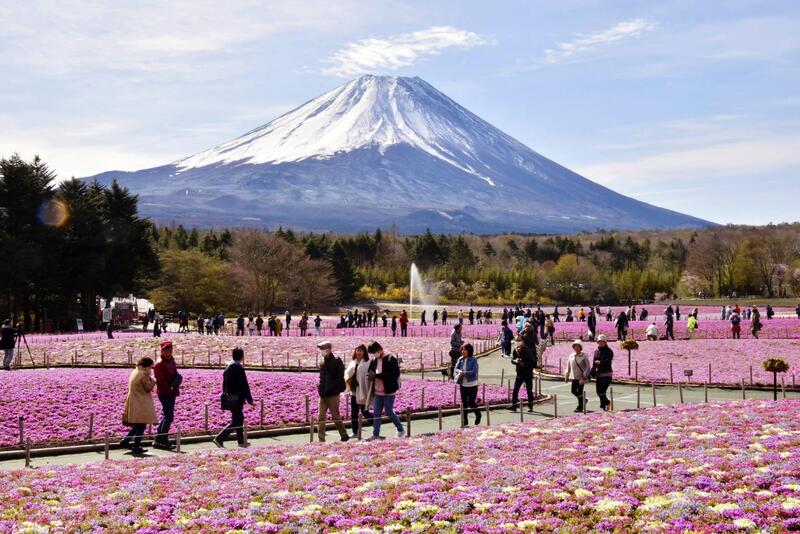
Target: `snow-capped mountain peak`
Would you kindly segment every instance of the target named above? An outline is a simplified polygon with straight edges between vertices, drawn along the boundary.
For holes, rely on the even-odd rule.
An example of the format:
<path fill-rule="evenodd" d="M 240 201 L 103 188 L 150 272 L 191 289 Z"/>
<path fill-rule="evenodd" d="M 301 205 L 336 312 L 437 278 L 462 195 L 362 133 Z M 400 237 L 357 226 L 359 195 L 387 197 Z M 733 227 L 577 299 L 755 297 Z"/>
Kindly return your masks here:
<path fill-rule="evenodd" d="M 310 158 L 325 159 L 336 154 L 376 146 L 382 153 L 390 146 L 401 144 L 410 145 L 494 185 L 492 178 L 479 170 L 481 166 L 470 164 L 470 160 L 479 161 L 476 148 L 487 140 L 507 136 L 454 102 L 420 78 L 365 75 L 323 94 L 274 120 L 231 141 L 176 162 L 175 164 L 181 172 L 210 165 L 238 163 L 249 164 L 273 164 L 299 161 Z"/>
<path fill-rule="evenodd" d="M 170 164 L 129 173 L 111 171 L 91 178 L 107 184 L 114 180 L 140 195 L 142 212 L 162 222 L 178 221 L 202 226 L 237 225 L 352 231 L 368 230 L 395 224 L 404 231 L 499 232 L 514 230 L 529 232 L 557 232 L 599 229 L 631 229 L 698 226 L 707 222 L 631 199 L 593 182 L 552 161 L 489 124 L 419 78 L 362 76 L 315 98 L 276 119 L 233 140 Z"/>

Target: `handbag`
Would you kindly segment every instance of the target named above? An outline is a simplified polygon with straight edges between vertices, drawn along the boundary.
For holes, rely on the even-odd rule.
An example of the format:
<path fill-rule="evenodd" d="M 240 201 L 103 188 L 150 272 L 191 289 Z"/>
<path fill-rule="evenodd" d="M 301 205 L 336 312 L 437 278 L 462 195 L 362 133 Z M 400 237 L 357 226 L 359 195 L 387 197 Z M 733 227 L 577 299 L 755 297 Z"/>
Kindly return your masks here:
<path fill-rule="evenodd" d="M 239 407 L 239 396 L 236 394 L 232 394 L 223 392 L 220 397 L 221 410 L 226 411 L 231 411 Z"/>
<path fill-rule="evenodd" d="M 456 380 L 456 384 L 461 385 L 463 384 L 465 373 L 462 372 L 462 374 L 461 372 Z"/>
<path fill-rule="evenodd" d="M 596 363 L 593 363 L 592 367 L 589 374 L 590 378 L 597 378 L 599 373 L 598 372 Z"/>
<path fill-rule="evenodd" d="M 176 374 L 172 381 L 171 386 L 174 389 L 178 388 L 182 383 L 183 379 L 182 375 L 178 373 L 176 373 Z"/>

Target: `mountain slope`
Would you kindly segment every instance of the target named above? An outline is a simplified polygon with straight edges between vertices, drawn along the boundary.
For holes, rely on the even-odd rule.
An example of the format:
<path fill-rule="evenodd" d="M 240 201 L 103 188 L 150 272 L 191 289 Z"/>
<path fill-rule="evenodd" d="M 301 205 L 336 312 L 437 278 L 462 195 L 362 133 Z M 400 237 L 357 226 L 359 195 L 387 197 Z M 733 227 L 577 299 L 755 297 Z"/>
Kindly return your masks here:
<path fill-rule="evenodd" d="M 417 232 L 429 227 L 435 231 L 489 233 L 507 231 L 546 232 L 703 226 L 708 222 L 643 203 L 611 191 L 547 159 L 460 106 L 420 78 L 364 76 L 339 87 L 234 140 L 164 166 L 131 173 L 111 172 L 91 177 L 105 183 L 115 179 L 141 196 L 142 213 L 163 222 L 174 220 L 202 226 L 288 226 L 301 229 L 355 231 L 397 224 L 402 232 Z"/>

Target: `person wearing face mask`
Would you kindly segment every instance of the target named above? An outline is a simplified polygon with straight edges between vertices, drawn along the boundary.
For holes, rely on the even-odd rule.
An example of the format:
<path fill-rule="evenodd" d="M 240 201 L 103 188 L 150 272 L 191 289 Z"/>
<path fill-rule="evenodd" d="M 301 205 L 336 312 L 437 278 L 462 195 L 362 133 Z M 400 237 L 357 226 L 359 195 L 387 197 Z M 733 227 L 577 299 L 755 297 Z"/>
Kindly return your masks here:
<path fill-rule="evenodd" d="M 369 395 L 370 383 L 367 377 L 370 361 L 366 346 L 361 344 L 354 351 L 352 360 L 345 372 L 345 381 L 350 394 L 351 426 L 351 439 L 358 439 L 358 418 L 359 412 L 363 417 L 362 423 L 365 427 L 372 424 L 372 415 L 367 408 Z"/>
<path fill-rule="evenodd" d="M 373 356 L 368 369 L 368 379 L 372 382 L 371 391 L 373 398 L 373 434 L 367 441 L 382 439 L 380 435 L 381 423 L 381 418 L 384 411 L 389 418 L 394 424 L 397 430 L 397 438 L 405 437 L 405 430 L 398 416 L 394 411 L 395 396 L 400 387 L 400 371 L 398 359 L 393 355 L 385 353 L 381 345 L 374 340 L 368 347 L 368 353 Z"/>
<path fill-rule="evenodd" d="M 342 440 L 347 442 L 349 438 L 339 412 L 340 394 L 346 390 L 345 375 L 345 368 L 342 360 L 331 353 L 332 345 L 330 341 L 324 341 L 317 344 L 322 360 L 318 387 L 319 399 L 318 434 L 320 442 L 326 442 L 326 417 L 329 410 Z"/>

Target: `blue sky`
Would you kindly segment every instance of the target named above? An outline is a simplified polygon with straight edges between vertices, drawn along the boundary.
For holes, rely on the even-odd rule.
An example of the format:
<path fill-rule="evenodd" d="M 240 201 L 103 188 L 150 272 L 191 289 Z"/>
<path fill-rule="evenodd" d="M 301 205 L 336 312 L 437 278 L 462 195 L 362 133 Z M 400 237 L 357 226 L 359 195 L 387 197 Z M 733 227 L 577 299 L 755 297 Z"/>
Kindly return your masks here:
<path fill-rule="evenodd" d="M 0 154 L 41 155 L 63 177 L 88 175 L 107 170 L 135 170 L 173 161 L 237 136 L 362 73 L 420 76 L 478 115 L 548 157 L 622 193 L 651 203 L 723 223 L 762 224 L 800 219 L 800 1 L 595 1 L 585 0 L 486 2 L 239 2 L 24 2 L 0 0 L 0 70 Z"/>

